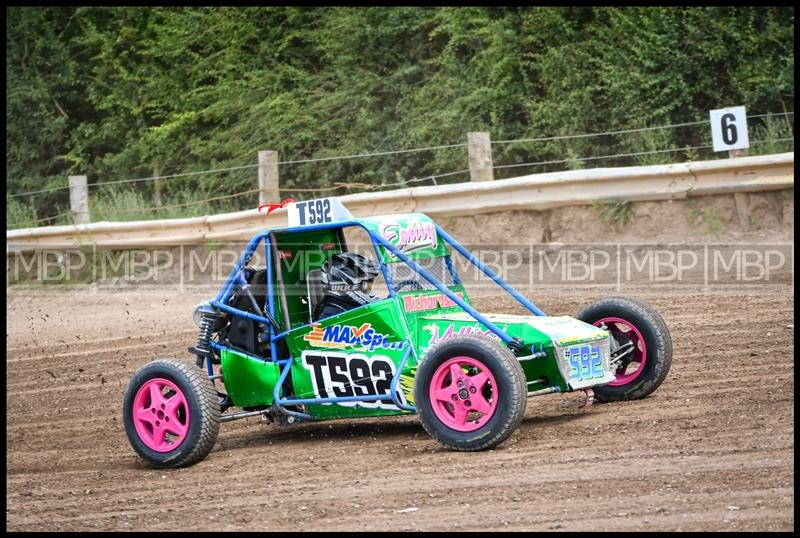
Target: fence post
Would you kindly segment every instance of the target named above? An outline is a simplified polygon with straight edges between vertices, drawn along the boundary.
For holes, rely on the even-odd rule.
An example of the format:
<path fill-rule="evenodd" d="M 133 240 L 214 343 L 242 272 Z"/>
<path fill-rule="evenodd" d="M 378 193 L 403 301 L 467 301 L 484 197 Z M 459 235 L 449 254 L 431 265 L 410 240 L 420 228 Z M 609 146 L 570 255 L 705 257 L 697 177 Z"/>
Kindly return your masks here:
<path fill-rule="evenodd" d="M 88 197 L 87 176 L 82 175 L 76 176 L 69 176 L 70 204 L 73 215 L 74 224 L 86 224 L 90 223 L 90 217 L 88 201 Z"/>
<path fill-rule="evenodd" d="M 160 170 L 160 165 L 157 163 L 154 167 L 154 179 L 153 183 L 154 187 L 154 202 L 156 207 L 162 207 L 161 187 Z"/>
<path fill-rule="evenodd" d="M 276 151 L 258 151 L 259 169 L 258 175 L 259 187 L 259 204 L 280 201 L 279 186 L 278 163 L 278 155 Z"/>
<path fill-rule="evenodd" d="M 471 181 L 490 181 L 494 179 L 493 170 L 493 164 L 491 148 L 490 135 L 488 132 L 468 132 L 468 144 L 470 176 Z"/>
<path fill-rule="evenodd" d="M 749 230 L 749 194 L 742 192 L 734 192 L 734 198 L 738 219 L 745 230 Z M 746 157 L 749 153 L 747 148 L 729 150 L 729 158 Z"/>

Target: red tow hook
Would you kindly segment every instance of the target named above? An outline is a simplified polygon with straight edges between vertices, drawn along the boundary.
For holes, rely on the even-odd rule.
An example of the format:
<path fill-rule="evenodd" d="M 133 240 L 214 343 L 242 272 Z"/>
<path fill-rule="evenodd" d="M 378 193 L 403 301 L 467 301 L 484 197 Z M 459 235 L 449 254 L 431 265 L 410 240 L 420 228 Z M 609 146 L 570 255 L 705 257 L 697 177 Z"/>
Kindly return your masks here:
<path fill-rule="evenodd" d="M 287 198 L 278 203 L 268 203 L 262 204 L 258 206 L 258 211 L 260 212 L 262 208 L 266 207 L 267 209 L 266 215 L 268 216 L 274 210 L 286 207 L 289 204 L 295 201 L 293 198 Z"/>
<path fill-rule="evenodd" d="M 591 408 L 595 400 L 594 391 L 590 388 L 582 390 L 585 396 L 585 402 L 578 408 L 582 410 L 587 410 Z"/>

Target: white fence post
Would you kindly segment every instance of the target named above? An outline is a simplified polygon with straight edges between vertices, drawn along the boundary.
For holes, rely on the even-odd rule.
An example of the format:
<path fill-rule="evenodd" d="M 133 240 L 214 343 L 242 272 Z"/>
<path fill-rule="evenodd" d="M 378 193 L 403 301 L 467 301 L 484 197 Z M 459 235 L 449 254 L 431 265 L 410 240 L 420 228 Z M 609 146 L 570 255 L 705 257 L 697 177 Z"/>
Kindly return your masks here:
<path fill-rule="evenodd" d="M 280 201 L 279 186 L 278 163 L 278 153 L 275 151 L 258 151 L 259 169 L 258 175 L 259 187 L 259 204 L 263 204 L 271 202 L 276 202 Z"/>
<path fill-rule="evenodd" d="M 69 176 L 70 203 L 73 216 L 74 224 L 86 224 L 90 223 L 90 217 L 88 201 L 88 195 L 87 176 L 82 175 L 76 176 Z"/>
<path fill-rule="evenodd" d="M 493 163 L 490 138 L 489 132 L 468 132 L 468 144 L 470 176 L 471 181 L 490 181 L 494 179 L 493 170 Z"/>

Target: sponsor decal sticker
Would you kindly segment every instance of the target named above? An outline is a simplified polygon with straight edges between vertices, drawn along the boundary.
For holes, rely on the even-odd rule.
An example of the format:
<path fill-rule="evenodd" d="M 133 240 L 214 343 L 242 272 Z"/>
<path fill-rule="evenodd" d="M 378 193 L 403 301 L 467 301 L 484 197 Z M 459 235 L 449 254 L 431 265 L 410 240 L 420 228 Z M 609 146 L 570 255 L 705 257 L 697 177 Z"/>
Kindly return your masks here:
<path fill-rule="evenodd" d="M 428 348 L 440 342 L 457 336 L 468 335 L 481 335 L 499 339 L 490 329 L 482 329 L 479 325 L 463 326 L 456 330 L 455 326 L 452 322 L 445 329 L 440 335 L 440 327 L 434 324 L 430 324 L 422 327 L 432 334 L 427 344 Z"/>
<path fill-rule="evenodd" d="M 413 389 L 414 381 L 416 374 L 417 368 L 415 365 L 413 368 L 407 371 L 407 373 L 401 373 L 399 384 L 406 401 L 410 405 L 414 405 Z"/>
<path fill-rule="evenodd" d="M 445 308 L 459 306 L 444 294 L 440 293 L 435 295 L 409 295 L 403 296 L 403 301 L 405 312 L 417 312 L 430 310 L 434 310 L 438 308 Z M 460 299 L 464 300 L 464 294 L 461 292 L 454 292 Z"/>
<path fill-rule="evenodd" d="M 565 349 L 565 355 L 570 368 L 570 379 L 576 381 L 585 381 L 604 377 L 604 372 L 602 366 L 600 347 L 596 345 L 583 345 L 581 346 L 572 346 Z"/>
<path fill-rule="evenodd" d="M 425 248 L 436 248 L 438 243 L 436 231 L 433 222 L 424 221 L 416 217 L 411 217 L 401 221 L 390 221 L 382 222 L 379 227 L 379 232 L 383 238 L 399 250 L 406 253 L 411 252 Z"/>
<path fill-rule="evenodd" d="M 395 373 L 395 365 L 388 357 L 377 355 L 369 356 L 357 353 L 347 353 L 328 351 L 303 351 L 302 356 L 302 363 L 311 373 L 313 389 L 316 397 L 321 398 L 363 397 L 387 395 L 391 395 L 391 383 Z M 336 405 L 347 407 L 359 406 L 368 408 L 399 409 L 389 400 L 384 401 L 348 401 L 336 402 Z M 406 403 L 402 390 L 397 392 L 398 398 L 402 403 Z"/>
<path fill-rule="evenodd" d="M 302 338 L 316 347 L 337 348 L 339 349 L 348 348 L 364 349 L 372 352 L 377 349 L 384 349 L 399 350 L 405 348 L 406 340 L 390 341 L 391 336 L 377 332 L 372 328 L 371 323 L 366 322 L 359 327 L 337 324 L 331 325 L 323 329 L 319 323 L 313 323 L 311 331 Z"/>

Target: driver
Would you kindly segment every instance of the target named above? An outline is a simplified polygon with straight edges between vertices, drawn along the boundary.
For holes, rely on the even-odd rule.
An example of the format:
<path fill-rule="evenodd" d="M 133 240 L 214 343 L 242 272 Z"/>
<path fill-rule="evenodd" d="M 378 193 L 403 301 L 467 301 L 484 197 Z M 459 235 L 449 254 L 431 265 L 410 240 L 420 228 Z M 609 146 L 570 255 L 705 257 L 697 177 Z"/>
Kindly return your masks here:
<path fill-rule="evenodd" d="M 315 319 L 322 319 L 378 300 L 377 295 L 371 291 L 374 278 L 380 274 L 380 267 L 374 262 L 360 254 L 352 252 L 344 252 L 332 256 L 324 263 L 321 269 L 321 283 L 325 294 L 314 313 Z"/>

